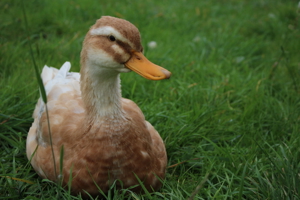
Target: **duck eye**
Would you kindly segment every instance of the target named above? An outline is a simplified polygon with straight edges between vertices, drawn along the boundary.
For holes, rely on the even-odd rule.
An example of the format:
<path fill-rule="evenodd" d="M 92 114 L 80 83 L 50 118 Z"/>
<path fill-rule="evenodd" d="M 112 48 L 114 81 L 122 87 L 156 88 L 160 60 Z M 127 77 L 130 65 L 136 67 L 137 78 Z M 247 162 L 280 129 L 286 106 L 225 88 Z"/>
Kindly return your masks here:
<path fill-rule="evenodd" d="M 112 35 L 109 36 L 110 41 L 116 41 L 116 38 Z"/>

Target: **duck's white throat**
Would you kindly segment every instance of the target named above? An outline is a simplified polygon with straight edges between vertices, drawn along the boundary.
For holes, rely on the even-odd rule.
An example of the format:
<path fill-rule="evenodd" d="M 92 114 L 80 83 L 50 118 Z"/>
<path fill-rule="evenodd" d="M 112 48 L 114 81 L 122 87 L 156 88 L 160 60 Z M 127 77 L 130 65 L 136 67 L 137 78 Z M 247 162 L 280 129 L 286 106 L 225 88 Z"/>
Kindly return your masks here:
<path fill-rule="evenodd" d="M 115 119 L 125 117 L 122 109 L 121 100 L 121 94 L 120 75 L 118 71 L 113 69 L 103 68 L 90 64 L 90 66 L 86 66 L 86 68 L 84 68 L 86 76 L 82 76 L 81 81 L 81 87 L 82 97 L 86 107 L 88 116 L 92 116 L 98 118 L 98 120 L 111 118 Z"/>

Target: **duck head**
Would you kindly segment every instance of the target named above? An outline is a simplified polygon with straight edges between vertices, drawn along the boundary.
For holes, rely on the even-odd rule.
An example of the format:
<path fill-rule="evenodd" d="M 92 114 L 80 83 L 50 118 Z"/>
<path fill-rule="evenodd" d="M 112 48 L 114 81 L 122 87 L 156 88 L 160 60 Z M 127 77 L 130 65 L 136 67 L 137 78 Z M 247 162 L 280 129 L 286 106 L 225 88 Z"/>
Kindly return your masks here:
<path fill-rule="evenodd" d="M 125 20 L 108 16 L 103 16 L 91 27 L 85 38 L 81 55 L 82 66 L 87 64 L 95 67 L 95 70 L 106 70 L 117 73 L 134 71 L 145 78 L 152 80 L 157 80 L 166 79 L 171 76 L 171 72 L 149 61 L 143 54 L 143 48 L 141 44 L 141 38 L 138 29 L 131 23 Z"/>

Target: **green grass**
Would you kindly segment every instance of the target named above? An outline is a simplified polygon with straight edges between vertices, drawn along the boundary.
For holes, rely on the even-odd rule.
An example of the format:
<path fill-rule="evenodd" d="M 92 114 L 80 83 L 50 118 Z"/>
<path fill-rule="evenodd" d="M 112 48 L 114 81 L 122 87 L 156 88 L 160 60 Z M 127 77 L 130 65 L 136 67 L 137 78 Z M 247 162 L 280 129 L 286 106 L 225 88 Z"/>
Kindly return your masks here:
<path fill-rule="evenodd" d="M 172 79 L 157 82 L 146 80 L 134 73 L 122 74 L 122 90 L 123 96 L 134 100 L 143 111 L 146 117 L 157 129 L 166 143 L 169 166 L 183 161 L 187 161 L 168 169 L 164 185 L 160 191 L 144 195 L 136 194 L 123 190 L 116 194 L 113 187 L 106 198 L 111 199 L 187 199 L 195 193 L 194 199 L 300 199 L 300 28 L 300 11 L 297 0 L 251 0 L 171 1 L 152 0 L 138 1 L 95 1 L 89 0 L 55 1 L 24 0 L 35 59 L 40 70 L 45 64 L 59 68 L 68 59 L 72 64 L 72 71 L 79 71 L 79 56 L 83 39 L 89 27 L 102 15 L 110 15 L 124 18 L 135 24 L 141 32 L 146 56 L 152 61 L 170 70 L 173 74 Z M 39 92 L 29 48 L 22 11 L 21 1 L 1 0 L 0 5 L 0 154 L 0 199 L 80 199 L 47 180 L 40 179 L 30 165 L 26 157 L 25 146 L 27 133 L 33 121 L 31 117 Z M 159 45 L 154 49 L 147 48 L 147 43 L 153 40 Z M 32 181 L 33 184 L 10 178 Z"/>

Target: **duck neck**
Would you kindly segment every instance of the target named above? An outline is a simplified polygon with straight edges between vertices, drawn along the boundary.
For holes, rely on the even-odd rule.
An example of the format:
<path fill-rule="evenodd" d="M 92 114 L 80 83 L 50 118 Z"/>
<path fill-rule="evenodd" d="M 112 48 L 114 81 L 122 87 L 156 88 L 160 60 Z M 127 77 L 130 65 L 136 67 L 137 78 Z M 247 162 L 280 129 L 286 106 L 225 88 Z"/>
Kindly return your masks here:
<path fill-rule="evenodd" d="M 89 122 L 102 121 L 112 120 L 117 121 L 124 119 L 124 113 L 122 109 L 121 100 L 120 76 L 119 72 L 109 69 L 103 68 L 96 66 L 91 65 L 89 66 L 82 66 L 81 71 L 81 90 L 83 101 L 86 107 L 87 115 L 87 119 Z"/>

